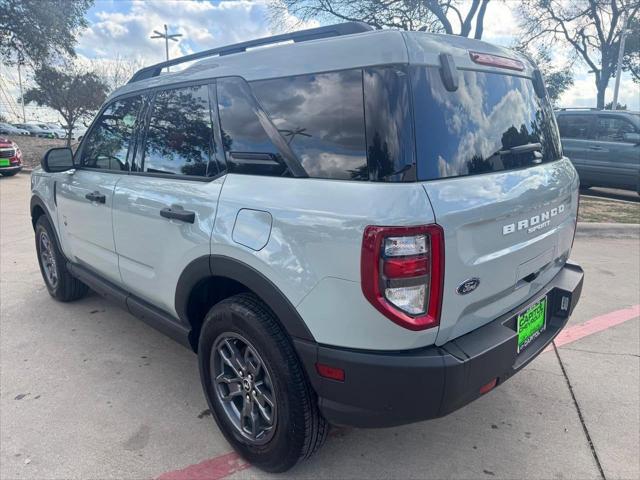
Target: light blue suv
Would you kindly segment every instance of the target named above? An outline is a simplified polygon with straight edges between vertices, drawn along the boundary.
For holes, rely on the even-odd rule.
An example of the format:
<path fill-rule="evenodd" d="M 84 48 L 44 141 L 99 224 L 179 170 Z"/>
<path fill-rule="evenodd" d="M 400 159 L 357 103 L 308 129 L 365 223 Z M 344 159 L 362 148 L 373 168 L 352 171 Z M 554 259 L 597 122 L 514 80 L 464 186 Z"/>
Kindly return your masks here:
<path fill-rule="evenodd" d="M 220 430 L 244 458 L 266 471 L 284 471 L 311 454 L 325 441 L 329 423 L 369 427 L 393 426 L 447 415 L 501 384 L 541 353 L 565 325 L 580 296 L 583 276 L 580 266 L 569 263 L 578 209 L 578 176 L 570 161 L 561 154 L 559 135 L 540 72 L 527 59 L 510 50 L 461 37 L 414 32 L 374 31 L 362 24 L 347 23 L 223 47 L 143 69 L 108 99 L 73 156 L 69 149 L 51 149 L 32 178 L 31 212 L 41 270 L 50 295 L 61 301 L 80 299 L 90 287 L 198 353 L 203 390 Z M 201 59 L 182 71 L 163 74 L 162 68 Z"/>

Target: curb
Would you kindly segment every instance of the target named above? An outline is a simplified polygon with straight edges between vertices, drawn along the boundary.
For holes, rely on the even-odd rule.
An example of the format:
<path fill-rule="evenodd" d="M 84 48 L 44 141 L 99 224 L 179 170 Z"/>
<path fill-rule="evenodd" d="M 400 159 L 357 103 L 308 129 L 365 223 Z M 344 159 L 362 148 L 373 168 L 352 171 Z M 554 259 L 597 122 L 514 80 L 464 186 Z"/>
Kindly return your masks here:
<path fill-rule="evenodd" d="M 578 222 L 576 233 L 576 237 L 589 237 L 612 238 L 631 238 L 635 239 L 640 238 L 640 224 L 607 223 L 596 223 Z"/>

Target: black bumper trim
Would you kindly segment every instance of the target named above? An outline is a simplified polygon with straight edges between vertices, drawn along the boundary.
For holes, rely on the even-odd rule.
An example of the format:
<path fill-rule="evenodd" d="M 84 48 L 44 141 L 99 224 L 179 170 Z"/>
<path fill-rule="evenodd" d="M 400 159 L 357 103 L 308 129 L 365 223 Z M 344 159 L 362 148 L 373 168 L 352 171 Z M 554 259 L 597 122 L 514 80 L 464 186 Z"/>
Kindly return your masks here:
<path fill-rule="evenodd" d="M 581 294 L 584 273 L 579 265 L 568 263 L 538 295 L 548 294 L 547 329 L 521 353 L 517 355 L 517 335 L 514 316 L 534 299 L 529 300 L 501 317 L 440 347 L 432 346 L 416 350 L 396 352 L 365 351 L 331 347 L 298 340 L 293 341 L 319 399 L 319 406 L 324 416 L 332 423 L 360 427 L 388 427 L 440 417 L 457 410 L 480 396 L 480 387 L 497 378 L 499 385 L 519 371 L 545 349 L 566 324 Z M 340 382 L 319 377 L 315 369 L 316 361 L 345 369 L 345 382 Z"/>

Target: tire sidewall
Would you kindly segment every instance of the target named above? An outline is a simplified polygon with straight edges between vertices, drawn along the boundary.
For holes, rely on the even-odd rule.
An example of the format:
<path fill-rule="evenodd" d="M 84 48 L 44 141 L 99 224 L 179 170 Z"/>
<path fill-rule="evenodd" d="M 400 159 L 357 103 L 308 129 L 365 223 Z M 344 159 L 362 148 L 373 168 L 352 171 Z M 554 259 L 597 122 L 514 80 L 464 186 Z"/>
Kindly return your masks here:
<path fill-rule="evenodd" d="M 290 365 L 286 357 L 261 323 L 260 316 L 252 309 L 243 304 L 224 301 L 212 308 L 206 318 L 200 337 L 198 354 L 202 386 L 211 411 L 225 437 L 243 457 L 253 464 L 266 470 L 276 471 L 288 468 L 297 462 L 304 438 L 304 407 L 299 404 L 306 399 L 295 398 L 289 387 L 293 381 L 291 368 L 301 368 Z M 242 335 L 250 341 L 261 357 L 272 379 L 277 405 L 277 421 L 276 430 L 271 440 L 263 445 L 250 445 L 235 429 L 227 417 L 216 396 L 210 364 L 210 359 L 214 342 L 223 332 L 232 332 Z"/>

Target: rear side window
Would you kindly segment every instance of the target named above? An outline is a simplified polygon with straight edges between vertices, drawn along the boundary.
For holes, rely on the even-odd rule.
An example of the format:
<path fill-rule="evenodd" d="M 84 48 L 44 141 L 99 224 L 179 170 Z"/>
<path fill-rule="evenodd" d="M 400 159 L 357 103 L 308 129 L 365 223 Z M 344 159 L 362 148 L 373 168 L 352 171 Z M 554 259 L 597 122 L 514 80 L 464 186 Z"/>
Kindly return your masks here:
<path fill-rule="evenodd" d="M 142 102 L 141 97 L 137 96 L 117 100 L 108 106 L 96 121 L 85 140 L 82 151 L 81 166 L 100 169 L 120 171 L 129 171 L 128 153 L 137 116 Z"/>
<path fill-rule="evenodd" d="M 511 75 L 459 70 L 459 88 L 454 92 L 447 91 L 442 83 L 438 67 L 411 67 L 414 99 L 414 109 L 418 166 L 418 179 L 425 180 L 461 176 L 517 169 L 555 160 L 562 156 L 555 118 L 547 100 L 536 96 L 532 80 Z"/>
<path fill-rule="evenodd" d="M 596 129 L 596 139 L 600 141 L 617 142 L 624 142 L 624 135 L 628 133 L 636 133 L 636 128 L 632 123 L 625 119 L 620 117 L 606 116 L 599 116 L 598 119 Z"/>
<path fill-rule="evenodd" d="M 561 137 L 565 138 L 580 139 L 591 139 L 590 133 L 593 116 L 581 115 L 572 115 L 564 114 L 558 116 L 558 125 Z"/>
<path fill-rule="evenodd" d="M 293 152 L 309 177 L 315 178 L 369 180 L 366 151 L 362 77 L 362 71 L 358 69 L 328 73 L 305 75 L 252 82 L 251 87 L 255 96 Z"/>
<path fill-rule="evenodd" d="M 209 103 L 209 90 L 207 85 L 161 91 L 155 96 L 145 140 L 143 167 L 144 172 L 176 175 L 207 176 L 209 169 L 211 174 L 217 174 L 217 169 L 214 162 L 209 166 L 213 148 L 213 135 Z"/>

